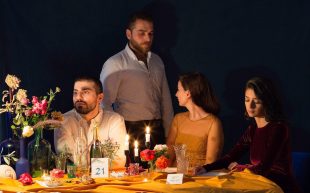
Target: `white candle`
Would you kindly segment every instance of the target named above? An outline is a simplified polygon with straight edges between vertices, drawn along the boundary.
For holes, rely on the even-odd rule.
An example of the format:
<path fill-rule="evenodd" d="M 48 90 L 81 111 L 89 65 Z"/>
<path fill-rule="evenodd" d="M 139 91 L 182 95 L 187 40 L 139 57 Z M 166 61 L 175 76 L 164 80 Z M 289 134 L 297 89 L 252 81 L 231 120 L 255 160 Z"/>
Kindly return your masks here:
<path fill-rule="evenodd" d="M 134 151 L 134 156 L 137 157 L 138 157 L 138 142 L 139 141 L 135 140 L 134 145 L 135 146 Z"/>
<path fill-rule="evenodd" d="M 125 143 L 125 150 L 129 150 L 129 136 L 130 135 L 126 134 Z"/>
<path fill-rule="evenodd" d="M 146 127 L 146 131 L 145 138 L 146 142 L 150 142 L 150 127 L 148 126 Z"/>

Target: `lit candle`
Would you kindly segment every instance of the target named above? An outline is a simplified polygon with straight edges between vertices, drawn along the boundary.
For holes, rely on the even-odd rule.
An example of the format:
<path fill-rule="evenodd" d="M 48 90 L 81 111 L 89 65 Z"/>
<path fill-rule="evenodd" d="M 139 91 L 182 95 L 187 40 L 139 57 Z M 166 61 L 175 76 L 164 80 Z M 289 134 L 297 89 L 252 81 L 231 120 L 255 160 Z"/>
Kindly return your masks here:
<path fill-rule="evenodd" d="M 134 156 L 137 157 L 138 157 L 138 142 L 139 141 L 135 140 L 134 145 L 135 146 L 134 151 Z"/>
<path fill-rule="evenodd" d="M 129 136 L 130 135 L 126 134 L 125 143 L 125 150 L 129 150 Z"/>
<path fill-rule="evenodd" d="M 150 142 L 150 128 L 148 125 L 146 128 L 146 132 L 145 137 L 146 143 L 149 142 Z"/>

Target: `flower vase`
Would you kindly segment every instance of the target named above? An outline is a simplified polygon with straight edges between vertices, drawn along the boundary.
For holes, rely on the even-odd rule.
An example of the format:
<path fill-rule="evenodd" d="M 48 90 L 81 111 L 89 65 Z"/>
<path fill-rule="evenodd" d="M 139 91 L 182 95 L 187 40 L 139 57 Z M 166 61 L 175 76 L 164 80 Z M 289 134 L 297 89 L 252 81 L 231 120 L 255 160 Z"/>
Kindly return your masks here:
<path fill-rule="evenodd" d="M 0 143 L 0 153 L 2 150 L 2 155 L 7 155 L 13 153 L 11 152 L 15 152 L 14 155 L 14 157 L 18 157 L 20 151 L 19 148 L 19 141 L 13 138 L 9 138 L 4 140 Z M 14 168 L 16 163 L 13 159 L 11 159 L 8 165 L 9 165 Z M 5 162 L 3 157 L 1 157 L 0 163 L 5 163 Z"/>
<path fill-rule="evenodd" d="M 47 140 L 43 139 L 43 130 L 44 129 L 40 128 L 35 130 L 35 139 L 31 141 L 28 145 L 28 157 L 30 164 L 30 170 L 32 177 L 39 177 L 42 175 L 42 171 L 48 169 L 49 171 L 51 164 L 51 162 L 52 152 L 50 143 Z"/>
<path fill-rule="evenodd" d="M 148 173 L 152 173 L 155 172 L 155 163 L 152 162 L 154 161 L 149 161 L 148 164 L 149 165 L 148 168 Z"/>
<path fill-rule="evenodd" d="M 29 173 L 29 161 L 26 159 L 25 154 L 25 139 L 21 137 L 19 140 L 20 144 L 20 158 L 17 160 L 16 165 L 16 174 L 17 178 L 19 178 L 21 174 L 26 173 L 26 172 Z"/>
<path fill-rule="evenodd" d="M 10 113 L 6 113 L 4 117 L 5 117 L 5 121 L 2 122 L 4 123 L 1 123 L 2 131 L 6 131 L 6 139 L 2 140 L 0 144 L 0 149 L 1 155 L 7 155 L 13 153 L 11 152 L 15 152 L 13 157 L 15 157 L 17 158 L 20 153 L 19 152 L 19 140 L 15 137 L 14 136 L 10 127 L 10 125 L 12 121 L 11 115 Z M 15 168 L 16 161 L 15 161 L 12 159 L 10 159 L 9 165 L 14 168 Z M 4 157 L 1 157 L 0 163 L 7 163 L 4 161 Z M 1 121 L 1 117 L 0 120 Z"/>

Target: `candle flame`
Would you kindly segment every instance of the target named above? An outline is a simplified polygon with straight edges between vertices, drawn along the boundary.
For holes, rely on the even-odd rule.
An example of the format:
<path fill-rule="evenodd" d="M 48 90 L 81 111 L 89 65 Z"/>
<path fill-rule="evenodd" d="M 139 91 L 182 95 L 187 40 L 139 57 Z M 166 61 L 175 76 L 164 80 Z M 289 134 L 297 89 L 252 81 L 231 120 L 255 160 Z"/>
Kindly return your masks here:
<path fill-rule="evenodd" d="M 138 148 L 138 141 L 136 140 L 135 139 L 134 144 L 135 148 Z"/>
<path fill-rule="evenodd" d="M 129 136 L 130 135 L 126 134 L 126 139 L 125 137 L 126 141 L 129 141 Z"/>

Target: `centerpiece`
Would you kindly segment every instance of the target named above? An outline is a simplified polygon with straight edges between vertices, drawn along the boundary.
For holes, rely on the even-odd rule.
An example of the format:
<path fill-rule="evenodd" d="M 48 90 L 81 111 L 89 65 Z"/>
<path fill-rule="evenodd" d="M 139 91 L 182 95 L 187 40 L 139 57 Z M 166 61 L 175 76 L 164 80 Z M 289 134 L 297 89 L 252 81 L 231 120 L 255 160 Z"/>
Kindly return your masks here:
<path fill-rule="evenodd" d="M 168 165 L 168 159 L 169 157 L 168 152 L 168 148 L 166 145 L 158 144 L 160 145 L 156 145 L 153 150 L 147 149 L 144 150 L 140 152 L 140 156 L 142 161 L 147 161 L 149 165 L 149 172 L 151 172 L 155 170 L 155 169 L 158 171 L 163 171 Z"/>
<path fill-rule="evenodd" d="M 17 176 L 25 172 L 29 172 L 29 163 L 25 156 L 25 138 L 32 136 L 35 130 L 35 138 L 28 146 L 28 159 L 30 160 L 31 168 L 31 173 L 33 177 L 37 177 L 39 174 L 37 170 L 48 169 L 51 158 L 51 146 L 48 141 L 42 139 L 43 128 L 52 128 L 61 127 L 61 119 L 62 117 L 60 112 L 51 112 L 51 104 L 56 94 L 60 92 L 60 90 L 57 86 L 54 92 L 51 88 L 46 96 L 41 97 L 33 96 L 31 101 L 28 99 L 27 90 L 19 88 L 19 85 L 21 81 L 18 77 L 8 74 L 5 81 L 9 89 L 2 92 L 3 96 L 1 101 L 4 103 L 0 109 L 0 113 L 8 112 L 13 116 L 11 127 L 13 134 L 19 138 L 20 142 L 20 157 L 16 164 L 16 170 Z"/>

